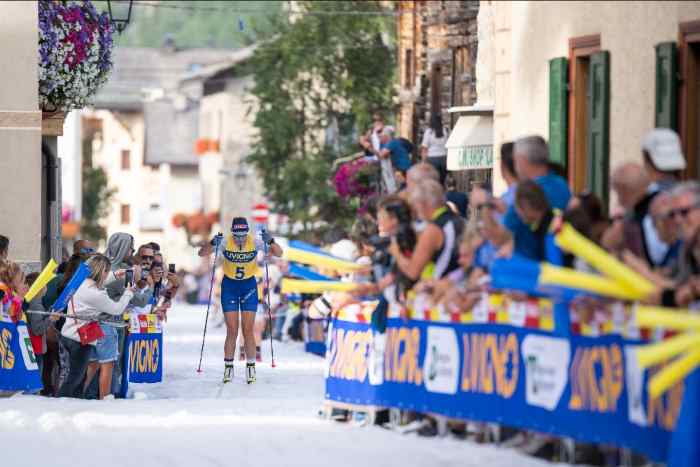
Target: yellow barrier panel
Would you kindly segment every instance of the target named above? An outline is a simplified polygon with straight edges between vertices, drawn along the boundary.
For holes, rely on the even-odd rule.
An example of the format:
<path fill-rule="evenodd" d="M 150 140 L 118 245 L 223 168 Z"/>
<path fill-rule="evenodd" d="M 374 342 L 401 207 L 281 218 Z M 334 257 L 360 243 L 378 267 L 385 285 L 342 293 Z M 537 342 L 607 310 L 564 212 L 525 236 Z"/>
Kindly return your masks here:
<path fill-rule="evenodd" d="M 355 263 L 299 249 L 289 247 L 284 249 L 283 259 L 304 264 L 315 266 L 321 268 L 325 268 L 340 272 L 355 272 L 362 268 L 362 266 Z"/>
<path fill-rule="evenodd" d="M 538 282 L 542 285 L 546 284 L 562 286 L 584 290 L 601 295 L 631 301 L 643 299 L 643 294 L 615 281 L 605 277 L 581 272 L 566 268 L 553 266 L 546 263 L 541 263 L 541 270 Z"/>
<path fill-rule="evenodd" d="M 647 296 L 654 291 L 655 287 L 651 282 L 609 254 L 604 250 L 579 233 L 569 224 L 565 222 L 559 232 L 555 237 L 555 241 L 557 245 L 583 259 L 593 266 L 600 272 L 605 274 L 619 283 L 634 291 L 638 292 L 642 298 Z"/>
<path fill-rule="evenodd" d="M 58 266 L 56 262 L 52 259 L 51 259 L 42 271 L 38 277 L 30 288 L 25 295 L 24 298 L 28 303 L 47 285 L 47 283 L 55 277 L 55 271 Z"/>
<path fill-rule="evenodd" d="M 636 319 L 638 327 L 662 327 L 677 330 L 683 330 L 694 329 L 700 331 L 700 316 L 691 314 L 686 310 L 640 305 L 636 307 Z"/>
<path fill-rule="evenodd" d="M 690 373 L 700 364 L 700 349 L 696 349 L 687 353 L 682 357 L 676 360 L 665 367 L 650 380 L 648 384 L 648 389 L 649 397 L 653 398 L 657 398 Z"/>
<path fill-rule="evenodd" d="M 665 340 L 660 342 L 639 347 L 637 351 L 637 358 L 641 368 L 646 368 L 664 361 L 673 358 L 679 354 L 695 347 L 700 348 L 700 335 L 693 333 L 685 333 Z"/>
<path fill-rule="evenodd" d="M 355 283 L 332 281 L 314 281 L 287 279 L 286 278 L 282 280 L 281 293 L 285 294 L 292 293 L 313 293 L 311 294 L 329 292 L 349 292 L 355 289 L 359 285 Z"/>

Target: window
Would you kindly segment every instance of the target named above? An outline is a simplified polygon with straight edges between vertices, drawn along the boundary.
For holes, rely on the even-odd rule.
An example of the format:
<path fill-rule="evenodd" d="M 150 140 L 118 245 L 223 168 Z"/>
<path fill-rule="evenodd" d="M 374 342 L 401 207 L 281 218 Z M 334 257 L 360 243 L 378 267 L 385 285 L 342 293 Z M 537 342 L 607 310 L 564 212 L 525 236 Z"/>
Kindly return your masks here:
<path fill-rule="evenodd" d="M 609 111 L 610 91 L 609 78 L 610 60 L 608 51 L 600 51 L 600 35 L 594 35 L 569 39 L 569 57 L 553 58 L 549 64 L 549 140 L 552 160 L 565 166 L 571 188 L 576 193 L 586 190 L 593 191 L 606 205 L 609 197 L 608 179 L 609 173 Z"/>
<path fill-rule="evenodd" d="M 404 70 L 404 88 L 411 88 L 413 85 L 413 53 L 412 49 L 405 49 Z"/>
<path fill-rule="evenodd" d="M 121 224 L 123 225 L 130 224 L 131 220 L 130 219 L 130 206 L 127 204 L 122 204 L 121 207 Z"/>
<path fill-rule="evenodd" d="M 128 150 L 122 150 L 121 153 L 121 170 L 126 171 L 130 170 L 130 151 Z"/>
<path fill-rule="evenodd" d="M 680 23 L 680 36 L 679 51 L 681 79 L 679 106 L 680 107 L 679 132 L 683 145 L 683 149 L 687 162 L 686 177 L 692 179 L 700 179 L 700 164 L 698 160 L 700 156 L 700 20 Z"/>
<path fill-rule="evenodd" d="M 588 150 L 587 137 L 589 126 L 588 103 L 587 95 L 589 86 L 590 64 L 591 55 L 600 51 L 600 35 L 573 38 L 569 42 L 569 74 L 570 80 L 569 84 L 568 113 L 568 170 L 569 180 L 574 192 L 582 192 L 586 187 L 587 154 Z"/>

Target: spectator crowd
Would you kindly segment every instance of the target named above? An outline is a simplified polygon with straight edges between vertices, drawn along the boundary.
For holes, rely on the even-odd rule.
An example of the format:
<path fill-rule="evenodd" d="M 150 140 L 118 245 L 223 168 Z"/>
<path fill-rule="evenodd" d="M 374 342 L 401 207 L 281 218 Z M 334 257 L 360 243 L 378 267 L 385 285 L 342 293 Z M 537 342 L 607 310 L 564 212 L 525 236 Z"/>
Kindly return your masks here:
<path fill-rule="evenodd" d="M 550 160 L 547 140 L 534 134 L 501 145 L 499 167 L 508 188 L 498 197 L 485 185 L 475 187 L 468 193 L 459 193 L 444 166 L 446 130 L 438 118 L 433 118 L 421 145 L 422 161 L 412 165 L 405 146 L 377 115 L 372 128 L 361 140 L 366 156 L 380 158 L 383 196 L 370 200 L 366 213 L 356 221 L 351 237 L 357 245 L 359 261 L 372 263 L 371 274 L 354 290 L 354 300 L 378 299 L 378 304 L 371 317 L 374 332 L 384 332 L 391 303 L 406 311 L 409 290 L 425 298 L 430 306 L 441 306 L 453 313 L 467 313 L 489 289 L 489 274 L 495 259 L 519 257 L 598 274 L 588 263 L 559 249 L 553 237 L 564 221 L 657 286 L 655 291 L 644 299 L 644 303 L 688 310 L 700 309 L 700 183 L 696 180 L 682 181 L 686 163 L 678 135 L 670 129 L 655 128 L 642 138 L 637 158 L 611 168 L 610 185 L 615 197 L 609 213 L 607 201 L 588 191 L 572 193 L 563 168 Z M 501 439 L 529 453 L 555 458 L 557 439 L 500 427 Z M 610 300 L 588 296 L 573 312 L 579 324 L 611 318 L 605 316 Z M 438 423 L 430 417 L 412 413 L 417 433 L 431 437 L 438 433 Z M 618 450 L 594 447 L 588 463 L 609 464 L 620 461 Z M 521 291 L 499 290 L 515 301 L 527 298 Z M 452 424 L 453 431 L 466 433 L 467 424 Z M 491 429 L 482 424 L 476 430 L 482 438 Z M 353 413 L 337 410 L 339 418 L 353 419 Z"/>
<path fill-rule="evenodd" d="M 167 264 L 158 244 L 146 243 L 136 248 L 134 238 L 128 233 L 115 233 L 108 239 L 106 252 L 99 254 L 89 240 L 77 240 L 73 245 L 73 254 L 59 265 L 55 276 L 29 303 L 23 298 L 36 279 L 39 273 L 24 274 L 19 265 L 8 257 L 10 239 L 0 235 L 0 292 L 1 312 L 16 322 L 25 315 L 34 354 L 36 355 L 43 386 L 41 394 L 49 397 L 112 398 L 120 395 L 124 376 L 123 359 L 130 315 L 156 314 L 160 320 L 166 320 L 168 311 L 180 285 L 180 280 L 172 265 Z M 89 270 L 86 278 L 73 295 L 66 308 L 55 310 L 54 305 L 83 263 Z"/>

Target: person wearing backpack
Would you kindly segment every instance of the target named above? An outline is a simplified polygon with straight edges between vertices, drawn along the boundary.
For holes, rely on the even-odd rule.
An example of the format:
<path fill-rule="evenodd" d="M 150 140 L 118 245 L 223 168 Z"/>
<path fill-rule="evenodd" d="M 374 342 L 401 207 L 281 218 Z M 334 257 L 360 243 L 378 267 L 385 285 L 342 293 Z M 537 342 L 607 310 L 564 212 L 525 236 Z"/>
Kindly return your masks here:
<path fill-rule="evenodd" d="M 440 114 L 435 113 L 431 115 L 430 127 L 425 130 L 421 146 L 421 157 L 424 162 L 428 162 L 436 168 L 440 176 L 440 183 L 444 185 L 445 180 L 447 173 L 447 166 L 446 168 L 447 156 L 446 144 L 449 134 L 447 129 L 443 124 Z"/>

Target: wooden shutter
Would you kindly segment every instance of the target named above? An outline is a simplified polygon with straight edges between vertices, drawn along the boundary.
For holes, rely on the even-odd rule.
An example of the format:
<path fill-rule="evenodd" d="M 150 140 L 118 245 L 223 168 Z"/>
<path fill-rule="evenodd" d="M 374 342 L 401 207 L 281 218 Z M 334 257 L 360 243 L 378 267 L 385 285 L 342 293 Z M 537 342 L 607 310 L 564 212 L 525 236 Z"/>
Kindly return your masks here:
<path fill-rule="evenodd" d="M 568 60 L 564 57 L 559 58 L 555 58 L 549 61 L 549 142 L 550 156 L 551 160 L 562 165 L 565 169 L 567 168 L 568 128 Z"/>
<path fill-rule="evenodd" d="M 676 131 L 678 130 L 678 56 L 677 47 L 675 42 L 667 42 L 656 45 L 656 78 L 655 101 L 655 127 L 671 128 Z"/>
<path fill-rule="evenodd" d="M 587 95 L 588 103 L 587 165 L 587 183 L 589 191 L 595 193 L 607 205 L 609 197 L 608 181 L 609 163 L 609 104 L 610 100 L 609 83 L 609 51 L 602 51 L 590 55 L 588 91 Z"/>

